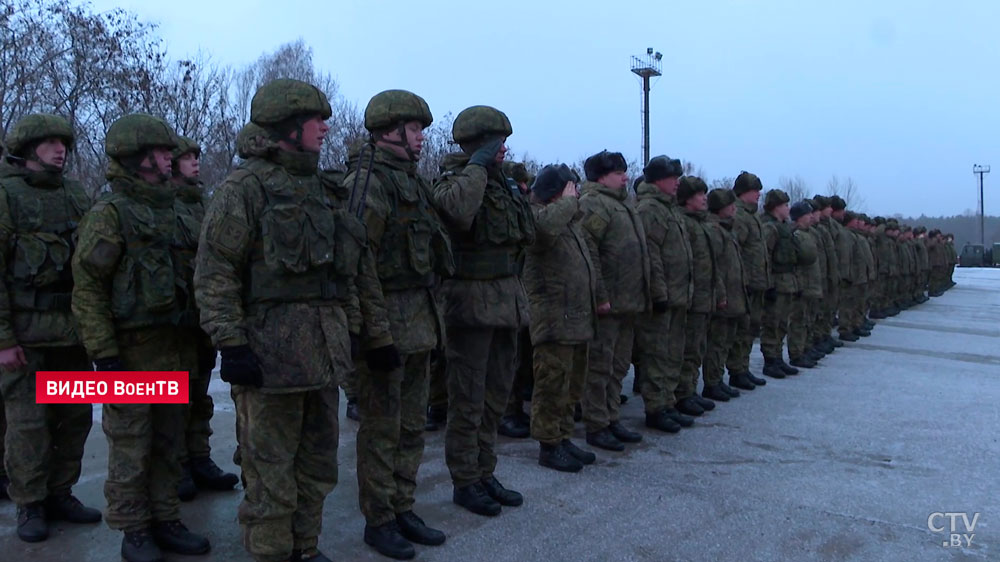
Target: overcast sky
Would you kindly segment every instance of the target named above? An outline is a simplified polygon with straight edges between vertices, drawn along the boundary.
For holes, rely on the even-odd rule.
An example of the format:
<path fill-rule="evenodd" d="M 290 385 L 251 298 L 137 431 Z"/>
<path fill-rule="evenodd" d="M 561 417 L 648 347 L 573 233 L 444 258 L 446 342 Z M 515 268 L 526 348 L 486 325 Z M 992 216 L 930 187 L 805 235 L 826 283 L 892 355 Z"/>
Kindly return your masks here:
<path fill-rule="evenodd" d="M 651 98 L 651 153 L 680 158 L 702 168 L 708 180 L 749 170 L 760 175 L 766 187 L 775 187 L 782 176 L 802 176 L 814 193 L 823 192 L 831 175 L 851 176 L 861 189 L 867 213 L 956 214 L 978 207 L 978 183 L 971 170 L 974 163 L 998 165 L 986 179 L 986 213 L 1000 215 L 1000 32 L 1000 2 L 899 0 L 821 2 L 785 1 L 600 1 L 508 0 L 496 2 L 340 0 L 316 1 L 95 0 L 92 5 L 99 11 L 120 6 L 158 23 L 172 58 L 203 51 L 222 63 L 240 65 L 254 61 L 262 53 L 300 38 L 313 48 L 316 68 L 336 76 L 346 97 L 364 107 L 371 95 L 388 88 L 407 88 L 425 97 L 436 117 L 477 104 L 494 105 L 508 114 L 515 130 L 508 145 L 543 162 L 574 161 L 605 148 L 641 158 L 640 80 L 630 72 L 630 56 L 644 54 L 647 46 L 663 53 L 663 77 L 654 82 Z"/>

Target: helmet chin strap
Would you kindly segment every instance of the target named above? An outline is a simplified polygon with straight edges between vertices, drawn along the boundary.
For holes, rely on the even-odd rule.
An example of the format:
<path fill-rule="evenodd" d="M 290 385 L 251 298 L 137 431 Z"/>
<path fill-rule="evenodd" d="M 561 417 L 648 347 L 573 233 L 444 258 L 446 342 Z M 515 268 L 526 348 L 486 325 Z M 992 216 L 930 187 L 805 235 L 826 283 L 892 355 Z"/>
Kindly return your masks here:
<path fill-rule="evenodd" d="M 152 151 L 147 149 L 143 154 L 132 157 L 131 162 L 122 162 L 129 168 L 136 172 L 150 174 L 155 176 L 162 182 L 168 182 L 172 177 L 170 173 L 165 173 L 157 165 L 147 166 L 142 164 L 148 158 L 151 162 L 155 160 L 152 155 Z"/>
<path fill-rule="evenodd" d="M 403 148 L 410 160 L 415 161 L 417 160 L 416 155 L 411 148 L 409 144 L 405 124 L 406 123 L 400 122 L 396 129 L 399 134 L 401 140 L 397 141 L 386 138 L 385 134 L 381 134 L 377 140 L 395 146 Z"/>

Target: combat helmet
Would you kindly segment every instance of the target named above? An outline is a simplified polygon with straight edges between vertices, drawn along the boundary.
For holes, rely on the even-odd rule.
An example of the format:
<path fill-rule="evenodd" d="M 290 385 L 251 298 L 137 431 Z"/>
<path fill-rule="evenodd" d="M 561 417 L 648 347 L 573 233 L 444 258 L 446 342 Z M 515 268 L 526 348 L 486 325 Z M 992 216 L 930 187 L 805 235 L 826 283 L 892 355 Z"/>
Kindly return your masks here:
<path fill-rule="evenodd" d="M 504 113 L 490 106 L 477 105 L 467 108 L 460 112 L 453 122 L 452 133 L 454 141 L 460 145 L 471 144 L 489 137 L 509 137 L 512 133 L 511 123 Z"/>
<path fill-rule="evenodd" d="M 115 162 L 131 172 L 154 172 L 165 181 L 169 178 L 169 174 L 163 174 L 158 170 L 141 165 L 148 151 L 154 148 L 165 148 L 173 151 L 178 145 L 176 136 L 173 130 L 163 119 L 147 114 L 136 113 L 122 116 L 110 126 L 105 139 L 105 153 Z"/>
<path fill-rule="evenodd" d="M 71 125 L 67 120 L 60 116 L 52 114 L 37 113 L 25 116 L 16 123 L 6 135 L 5 142 L 10 157 L 20 159 L 35 159 L 34 154 L 27 154 L 36 143 L 52 137 L 60 138 L 65 144 L 68 152 L 73 149 L 75 135 Z"/>
<path fill-rule="evenodd" d="M 324 120 L 330 118 L 332 114 L 332 110 L 326 95 L 316 87 L 303 81 L 292 79 L 276 79 L 261 86 L 254 95 L 251 101 L 250 120 L 255 123 L 264 127 L 271 127 L 279 125 L 292 118 L 308 115 L 319 114 Z"/>
<path fill-rule="evenodd" d="M 409 91 L 396 89 L 383 91 L 372 97 L 365 110 L 364 116 L 366 129 L 372 133 L 388 129 L 409 121 L 420 121 L 426 129 L 433 123 L 433 116 L 425 100 L 421 97 Z"/>

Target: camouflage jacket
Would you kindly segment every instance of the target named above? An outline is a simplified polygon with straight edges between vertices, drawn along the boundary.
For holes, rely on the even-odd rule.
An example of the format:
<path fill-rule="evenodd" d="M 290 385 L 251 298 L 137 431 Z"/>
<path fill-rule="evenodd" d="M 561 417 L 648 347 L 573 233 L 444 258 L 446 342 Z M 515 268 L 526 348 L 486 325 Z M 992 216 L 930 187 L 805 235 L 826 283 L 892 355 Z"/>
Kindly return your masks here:
<path fill-rule="evenodd" d="M 536 225 L 536 242 L 526 250 L 523 279 L 530 305 L 530 331 L 533 344 L 548 342 L 573 343 L 590 341 L 594 337 L 596 317 L 596 272 L 580 221 L 582 217 L 577 198 L 563 197 L 547 205 L 532 204 Z"/>
<path fill-rule="evenodd" d="M 527 297 L 519 276 L 523 248 L 534 243 L 535 227 L 529 204 L 524 198 L 509 187 L 499 166 L 484 167 L 468 164 L 469 156 L 463 153 L 454 153 L 446 156 L 442 164 L 442 174 L 432 188 L 433 204 L 448 229 L 455 258 L 456 274 L 442 284 L 445 322 L 450 326 L 475 326 L 505 328 L 519 328 L 528 326 L 529 312 Z"/>
<path fill-rule="evenodd" d="M 445 330 L 437 293 L 440 277 L 451 274 L 452 258 L 450 243 L 440 219 L 430 204 L 430 185 L 416 173 L 416 163 L 400 158 L 383 147 L 369 147 L 365 152 L 352 154 L 351 171 L 343 181 L 343 187 L 351 193 L 347 200 L 361 206 L 370 247 L 377 265 L 378 279 L 385 301 L 393 341 L 401 353 L 409 354 L 443 347 Z"/>
<path fill-rule="evenodd" d="M 859 231 L 854 231 L 854 241 L 856 250 L 853 256 L 855 262 L 854 266 L 857 268 L 859 283 L 864 284 L 877 280 L 877 264 L 873 250 L 871 240 L 866 233 Z"/>
<path fill-rule="evenodd" d="M 916 256 L 918 272 L 922 273 L 928 271 L 930 267 L 926 238 L 917 238 L 913 240 Z"/>
<path fill-rule="evenodd" d="M 836 239 L 838 262 L 838 268 L 842 282 L 849 285 L 856 285 L 866 283 L 867 279 L 862 268 L 859 268 L 860 260 L 859 248 L 857 242 L 858 236 L 856 232 L 844 226 L 839 222 L 835 221 L 831 223 L 838 234 Z"/>
<path fill-rule="evenodd" d="M 778 221 L 771 213 L 764 213 L 762 219 L 765 246 L 770 257 L 771 273 L 770 277 L 773 288 L 779 293 L 792 294 L 797 293 L 800 289 L 796 280 L 795 267 L 798 261 L 798 257 L 790 224 Z"/>
<path fill-rule="evenodd" d="M 799 256 L 799 262 L 795 269 L 797 287 L 804 297 L 814 299 L 823 298 L 823 285 L 824 279 L 822 273 L 821 264 L 825 261 L 825 257 L 820 254 L 820 243 L 811 228 L 795 228 L 794 233 L 800 251 Z"/>
<path fill-rule="evenodd" d="M 835 227 L 835 222 L 828 217 L 824 217 L 816 226 L 816 234 L 823 246 L 823 252 L 826 259 L 826 265 L 823 269 L 826 281 L 825 293 L 835 289 L 839 284 L 840 280 L 839 263 L 836 244 L 834 237 Z"/>
<path fill-rule="evenodd" d="M 764 291 L 771 286 L 770 273 L 770 256 L 764 243 L 763 223 L 755 205 L 737 199 L 736 204 L 737 210 L 734 219 L 733 232 L 740 246 L 740 253 L 743 263 L 743 268 L 746 275 L 748 288 L 752 291 Z"/>
<path fill-rule="evenodd" d="M 875 236 L 876 247 L 878 254 L 878 262 L 879 274 L 883 277 L 897 276 L 902 273 L 900 265 L 900 246 L 895 239 L 886 234 L 884 225 L 880 225 Z"/>
<path fill-rule="evenodd" d="M 264 145 L 232 172 L 214 193 L 205 216 L 197 258 L 195 289 L 203 326 L 218 347 L 248 344 L 258 357 L 264 377 L 263 391 L 283 392 L 307 390 L 335 384 L 339 374 L 352 369 L 349 334 L 365 330 L 370 346 L 377 347 L 392 343 L 387 315 L 363 223 L 345 209 L 346 194 L 334 175 L 318 172 L 310 154 L 285 152 Z"/>
<path fill-rule="evenodd" d="M 597 304 L 610 302 L 612 314 L 633 314 L 650 310 L 650 263 L 643 226 L 625 189 L 613 190 L 594 182 L 584 182 L 579 204 L 584 213 L 583 225 L 591 251 L 597 278 Z"/>
<path fill-rule="evenodd" d="M 711 243 L 710 230 L 707 220 L 708 215 L 707 211 L 685 211 L 685 222 L 692 253 L 693 286 L 694 286 L 691 305 L 689 309 L 691 312 L 711 314 L 719 310 L 719 305 L 725 301 L 725 287 L 716 262 L 717 258 Z"/>
<path fill-rule="evenodd" d="M 71 260 L 77 241 L 77 225 L 91 203 L 81 185 L 60 175 L 43 172 L 35 172 L 5 162 L 0 165 L 0 269 L 3 273 L 0 283 L 0 349 L 7 349 L 15 345 L 47 347 L 79 345 L 79 338 L 70 305 L 73 282 Z"/>
<path fill-rule="evenodd" d="M 656 186 L 646 183 L 641 183 L 638 188 L 637 212 L 642 220 L 646 238 L 647 251 L 650 259 L 650 282 L 652 303 L 665 302 L 670 306 L 685 309 L 689 308 L 694 289 L 693 285 L 692 254 L 683 213 L 676 203 L 675 197 L 660 192 Z"/>
<path fill-rule="evenodd" d="M 740 252 L 740 247 L 733 232 L 735 227 L 733 219 L 720 219 L 718 215 L 709 213 L 705 223 L 711 244 L 720 283 L 722 297 L 717 297 L 717 301 L 726 303 L 725 307 L 717 308 L 714 314 L 718 316 L 729 317 L 741 317 L 748 314 L 747 286 L 745 280 L 745 272 Z"/>

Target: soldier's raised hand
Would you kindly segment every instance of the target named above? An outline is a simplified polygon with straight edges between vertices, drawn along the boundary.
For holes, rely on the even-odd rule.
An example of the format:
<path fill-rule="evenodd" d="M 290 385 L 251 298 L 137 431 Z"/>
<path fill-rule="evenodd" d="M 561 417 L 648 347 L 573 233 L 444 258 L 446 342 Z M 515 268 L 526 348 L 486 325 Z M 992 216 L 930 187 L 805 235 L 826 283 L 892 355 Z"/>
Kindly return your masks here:
<path fill-rule="evenodd" d="M 0 368 L 9 371 L 13 371 L 26 365 L 27 363 L 23 348 L 19 345 L 14 346 L 0 351 Z"/>

